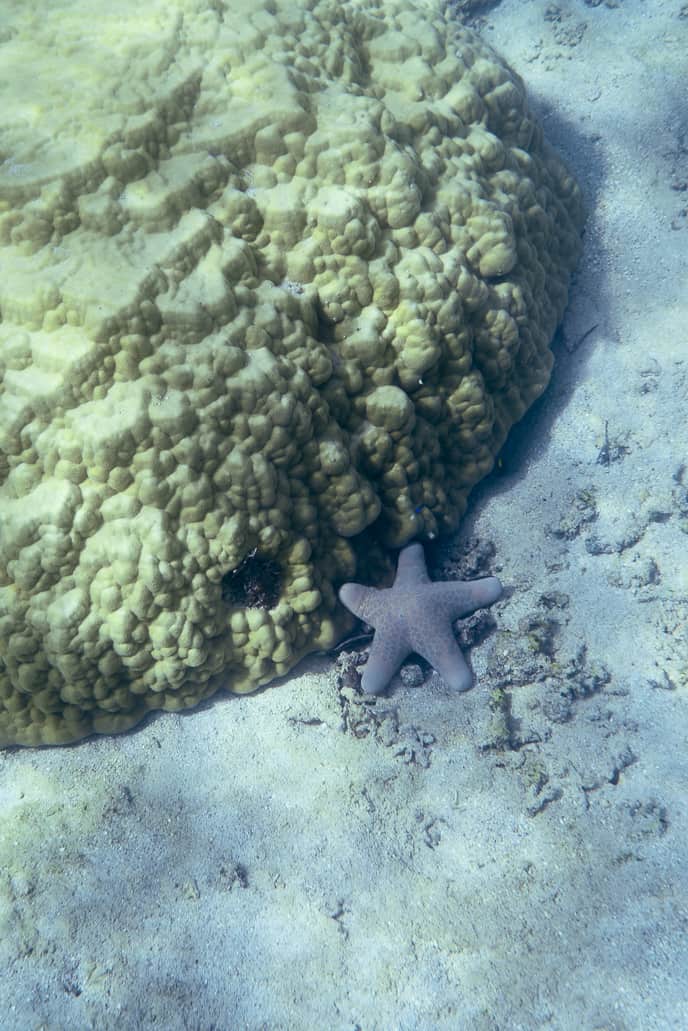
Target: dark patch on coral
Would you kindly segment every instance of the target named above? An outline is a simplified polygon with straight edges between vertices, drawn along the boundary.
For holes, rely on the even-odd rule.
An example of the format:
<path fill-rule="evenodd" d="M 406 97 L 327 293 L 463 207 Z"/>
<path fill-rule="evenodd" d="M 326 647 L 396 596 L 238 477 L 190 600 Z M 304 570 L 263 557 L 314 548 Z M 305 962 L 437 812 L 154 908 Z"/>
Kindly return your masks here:
<path fill-rule="evenodd" d="M 231 605 L 236 605 L 246 608 L 254 608 L 271 609 L 277 604 L 282 586 L 282 571 L 280 566 L 275 560 L 259 556 L 255 551 L 245 558 L 236 569 L 228 572 L 223 576 L 221 583 L 221 592 L 223 601 Z"/>

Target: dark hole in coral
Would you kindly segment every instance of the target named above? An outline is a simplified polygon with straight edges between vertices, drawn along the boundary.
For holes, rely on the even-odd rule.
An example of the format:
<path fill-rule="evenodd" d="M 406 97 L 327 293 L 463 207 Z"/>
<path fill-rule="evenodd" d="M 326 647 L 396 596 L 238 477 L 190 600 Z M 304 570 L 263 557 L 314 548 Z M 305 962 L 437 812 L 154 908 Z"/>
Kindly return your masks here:
<path fill-rule="evenodd" d="M 330 344 L 334 342 L 335 338 L 335 321 L 327 315 L 323 309 L 321 301 L 317 297 L 315 305 L 315 312 L 317 320 L 317 332 L 316 336 L 318 340 L 326 344 Z"/>
<path fill-rule="evenodd" d="M 279 598 L 281 587 L 281 569 L 279 564 L 272 559 L 262 557 L 253 552 L 244 559 L 237 568 L 224 574 L 221 583 L 222 598 L 224 602 L 246 608 L 259 608 L 268 609 L 275 606 Z"/>

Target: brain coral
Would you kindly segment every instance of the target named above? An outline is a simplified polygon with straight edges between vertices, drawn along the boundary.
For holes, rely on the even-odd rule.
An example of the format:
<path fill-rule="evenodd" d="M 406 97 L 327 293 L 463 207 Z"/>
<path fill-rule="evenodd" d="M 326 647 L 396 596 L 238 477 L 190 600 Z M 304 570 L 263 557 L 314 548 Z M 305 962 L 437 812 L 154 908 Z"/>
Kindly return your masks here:
<path fill-rule="evenodd" d="M 93 20 L 86 0 L 61 0 L 39 15 L 31 2 L 12 6 L 2 38 L 0 225 L 0 744 L 60 743 L 129 727 L 152 709 L 181 710 L 207 697 L 221 684 L 242 693 L 287 672 L 305 652 L 330 646 L 347 624 L 335 587 L 382 563 L 386 548 L 456 527 L 471 487 L 489 471 L 508 430 L 546 386 L 552 359 L 548 344 L 565 305 L 582 219 L 578 187 L 542 138 L 517 75 L 438 4 L 393 0 L 215 0 L 153 0 L 145 6 L 124 0 Z"/>

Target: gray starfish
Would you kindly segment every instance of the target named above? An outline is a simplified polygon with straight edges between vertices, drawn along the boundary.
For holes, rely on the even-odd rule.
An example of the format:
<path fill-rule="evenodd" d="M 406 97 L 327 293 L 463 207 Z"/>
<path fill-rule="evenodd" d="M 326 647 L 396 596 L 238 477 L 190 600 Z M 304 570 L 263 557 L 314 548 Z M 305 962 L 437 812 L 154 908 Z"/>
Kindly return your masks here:
<path fill-rule="evenodd" d="M 339 598 L 348 609 L 376 630 L 362 679 L 363 690 L 369 694 L 381 694 L 408 654 L 415 652 L 429 661 L 448 686 L 460 691 L 468 690 L 472 683 L 472 675 L 455 639 L 452 625 L 456 620 L 496 601 L 502 595 L 502 584 L 494 576 L 473 581 L 431 581 L 428 574 L 422 545 L 414 542 L 400 552 L 395 580 L 392 588 L 378 589 L 356 583 L 346 583 L 339 589 Z"/>

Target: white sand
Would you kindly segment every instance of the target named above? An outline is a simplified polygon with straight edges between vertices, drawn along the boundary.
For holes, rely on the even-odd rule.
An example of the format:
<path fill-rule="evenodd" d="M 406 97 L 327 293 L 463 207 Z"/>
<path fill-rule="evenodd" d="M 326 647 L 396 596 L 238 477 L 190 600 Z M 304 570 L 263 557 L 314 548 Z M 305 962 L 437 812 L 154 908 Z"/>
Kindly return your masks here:
<path fill-rule="evenodd" d="M 686 117 L 688 10 L 681 0 L 620 0 L 618 8 L 559 0 L 559 17 L 545 18 L 546 0 L 505 0 L 484 15 L 482 32 L 523 75 L 550 137 L 584 185 L 590 212 L 587 239 L 550 391 L 516 432 L 501 475 L 481 486 L 451 554 L 459 557 L 472 536 L 495 545 L 492 566 L 509 590 L 493 611 L 497 627 L 470 655 L 479 683 L 467 695 L 452 696 L 434 675 L 423 687 L 396 686 L 371 708 L 338 684 L 331 659 L 311 658 L 290 681 L 247 698 L 224 697 L 188 716 L 159 716 L 138 732 L 63 749 L 0 754 L 0 1028 L 69 1029 L 412 1031 L 416 1029 L 642 1031 L 688 1028 L 688 717 L 688 428 L 688 125 Z"/>

